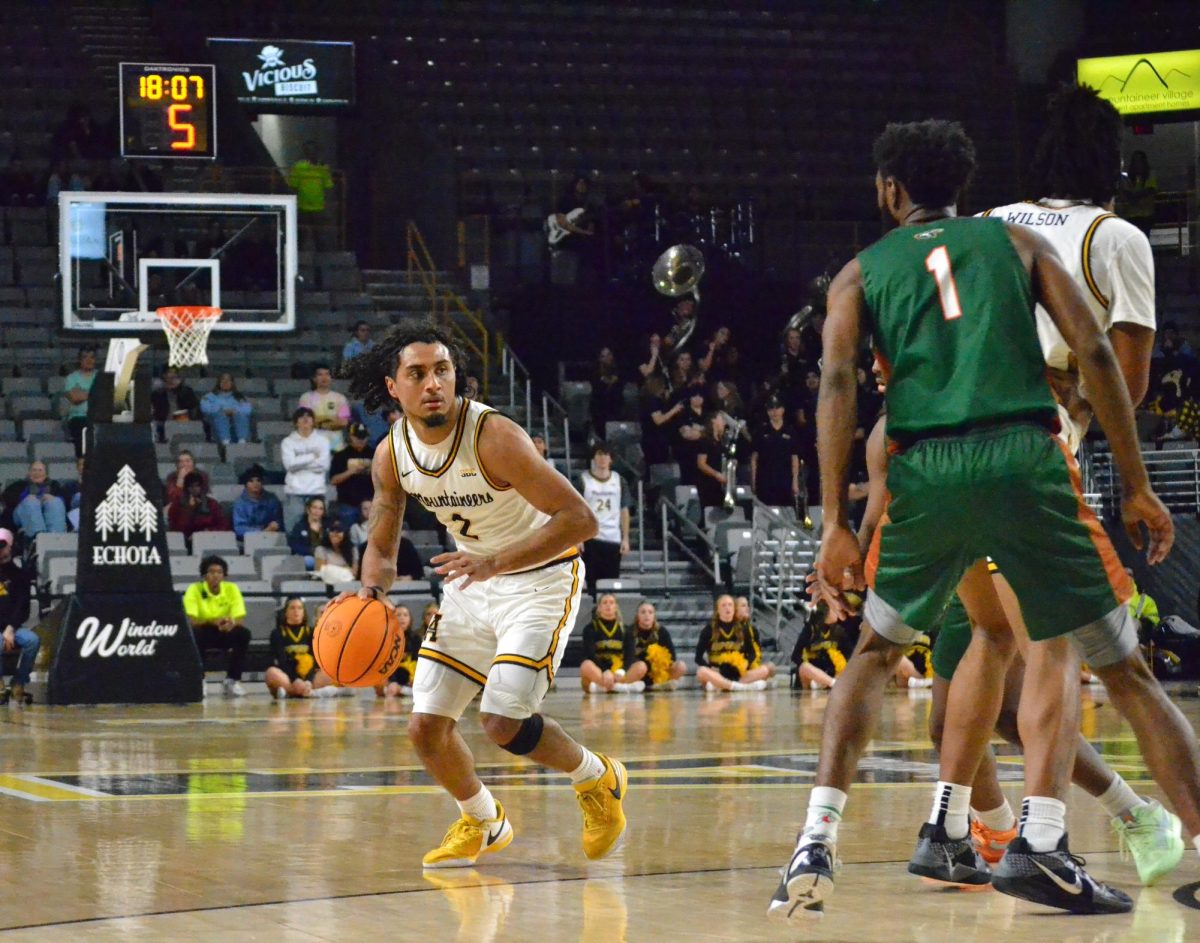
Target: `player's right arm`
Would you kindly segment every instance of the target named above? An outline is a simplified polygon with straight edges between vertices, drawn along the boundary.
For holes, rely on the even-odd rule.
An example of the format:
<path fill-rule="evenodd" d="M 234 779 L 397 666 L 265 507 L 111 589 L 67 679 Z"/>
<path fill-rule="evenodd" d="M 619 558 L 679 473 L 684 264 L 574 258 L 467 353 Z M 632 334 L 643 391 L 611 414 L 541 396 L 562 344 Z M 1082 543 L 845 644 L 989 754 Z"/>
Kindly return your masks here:
<path fill-rule="evenodd" d="M 362 598 L 379 598 L 386 601 L 386 595 L 396 577 L 402 523 L 406 504 L 406 495 L 397 477 L 392 461 L 390 441 L 386 436 L 376 449 L 371 468 L 374 491 L 370 516 L 367 523 L 367 540 L 361 563 L 360 572 L 362 587 L 358 594 Z"/>
<path fill-rule="evenodd" d="M 1130 396 L 1110 342 L 1086 304 L 1078 286 L 1062 266 L 1050 242 L 1034 231 L 1011 225 L 1007 228 L 1018 252 L 1029 266 L 1035 298 L 1045 309 L 1076 358 L 1088 392 L 1089 400 L 1105 433 L 1122 480 L 1122 517 L 1134 547 L 1143 546 L 1138 524 L 1145 523 L 1150 533 L 1149 562 L 1154 565 L 1165 558 L 1173 543 L 1174 532 L 1170 514 L 1152 491 L 1141 454 Z"/>
<path fill-rule="evenodd" d="M 821 590 L 831 601 L 841 597 L 846 570 L 850 571 L 854 585 L 861 585 L 861 558 L 856 537 L 849 527 L 848 490 L 852 443 L 857 423 L 857 367 L 865 305 L 861 269 L 856 259 L 848 263 L 833 280 L 828 293 L 826 321 L 823 332 L 823 365 L 817 411 L 817 440 L 823 509 L 823 532 L 817 567 Z"/>

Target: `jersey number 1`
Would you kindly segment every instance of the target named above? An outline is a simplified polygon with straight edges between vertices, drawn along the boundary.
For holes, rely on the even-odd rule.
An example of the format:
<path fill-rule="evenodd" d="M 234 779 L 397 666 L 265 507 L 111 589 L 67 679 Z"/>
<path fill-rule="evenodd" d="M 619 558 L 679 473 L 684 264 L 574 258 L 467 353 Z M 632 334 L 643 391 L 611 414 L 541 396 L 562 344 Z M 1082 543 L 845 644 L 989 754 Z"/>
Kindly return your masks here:
<path fill-rule="evenodd" d="M 945 246 L 939 246 L 928 255 L 925 261 L 925 267 L 934 277 L 937 284 L 939 298 L 945 320 L 955 320 L 962 316 L 962 312 L 952 270 L 948 251 Z"/>

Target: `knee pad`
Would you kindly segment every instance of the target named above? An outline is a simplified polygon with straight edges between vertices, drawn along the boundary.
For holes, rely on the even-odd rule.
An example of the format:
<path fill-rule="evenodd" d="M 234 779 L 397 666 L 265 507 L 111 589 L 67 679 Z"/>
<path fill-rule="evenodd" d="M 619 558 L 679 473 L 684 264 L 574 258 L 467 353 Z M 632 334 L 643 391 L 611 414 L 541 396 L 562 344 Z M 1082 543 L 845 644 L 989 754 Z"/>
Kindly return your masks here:
<path fill-rule="evenodd" d="M 1086 664 L 1092 668 L 1103 668 L 1123 661 L 1138 649 L 1137 626 L 1126 605 L 1122 604 L 1100 619 L 1071 632 L 1071 639 Z"/>
<path fill-rule="evenodd" d="M 495 714 L 517 720 L 523 720 L 538 711 L 548 688 L 548 681 L 544 671 L 535 671 L 520 665 L 500 663 L 491 666 L 480 704 L 481 712 Z"/>
<path fill-rule="evenodd" d="M 515 755 L 522 756 L 527 755 L 535 749 L 542 735 L 544 724 L 542 715 L 535 713 L 523 721 L 517 733 L 508 743 L 501 745 L 503 749 Z"/>

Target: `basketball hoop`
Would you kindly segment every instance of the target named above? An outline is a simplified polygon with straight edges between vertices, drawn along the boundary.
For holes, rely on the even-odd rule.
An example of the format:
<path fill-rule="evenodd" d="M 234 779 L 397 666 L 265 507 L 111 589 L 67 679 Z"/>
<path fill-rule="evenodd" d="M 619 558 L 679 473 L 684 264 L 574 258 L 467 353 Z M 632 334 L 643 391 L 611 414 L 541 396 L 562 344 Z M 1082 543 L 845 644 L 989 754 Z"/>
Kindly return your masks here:
<path fill-rule="evenodd" d="M 206 350 L 207 340 L 211 331 L 223 313 L 220 308 L 200 306 L 159 307 L 156 312 L 169 343 L 169 367 L 183 367 L 195 365 L 208 365 Z"/>

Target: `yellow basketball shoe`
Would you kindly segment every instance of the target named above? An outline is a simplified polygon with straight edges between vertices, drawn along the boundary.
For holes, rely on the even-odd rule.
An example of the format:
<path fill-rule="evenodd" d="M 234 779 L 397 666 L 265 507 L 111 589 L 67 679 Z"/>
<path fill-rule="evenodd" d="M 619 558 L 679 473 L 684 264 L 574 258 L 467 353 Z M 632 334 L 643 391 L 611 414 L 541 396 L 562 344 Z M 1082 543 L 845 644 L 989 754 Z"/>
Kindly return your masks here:
<path fill-rule="evenodd" d="M 574 785 L 583 815 L 582 845 L 586 856 L 593 860 L 604 858 L 617 847 L 626 828 L 626 819 L 622 806 L 629 780 L 624 765 L 603 755 L 597 755 L 605 767 L 604 773 L 593 782 Z"/>
<path fill-rule="evenodd" d="M 495 819 L 481 820 L 464 814 L 450 827 L 439 846 L 426 854 L 423 859 L 423 868 L 430 869 L 472 867 L 482 855 L 501 851 L 510 844 L 514 836 L 513 830 L 499 802 L 496 802 L 497 815 Z"/>

